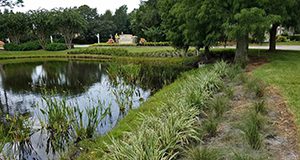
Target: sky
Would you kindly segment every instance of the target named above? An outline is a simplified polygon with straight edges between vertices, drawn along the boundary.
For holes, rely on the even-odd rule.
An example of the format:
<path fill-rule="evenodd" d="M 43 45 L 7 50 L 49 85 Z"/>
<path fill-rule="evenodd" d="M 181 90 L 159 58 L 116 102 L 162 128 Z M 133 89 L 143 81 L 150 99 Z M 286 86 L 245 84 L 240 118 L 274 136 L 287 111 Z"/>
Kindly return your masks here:
<path fill-rule="evenodd" d="M 44 8 L 49 10 L 58 7 L 71 7 L 80 6 L 85 4 L 91 7 L 92 8 L 97 8 L 99 14 L 105 13 L 104 12 L 109 9 L 114 12 L 115 10 L 124 4 L 128 6 L 128 12 L 131 12 L 134 8 L 138 8 L 140 3 L 140 0 L 23 0 L 24 2 L 24 7 L 17 7 L 12 10 L 16 11 L 25 12 L 31 10 L 39 9 L 40 8 Z"/>

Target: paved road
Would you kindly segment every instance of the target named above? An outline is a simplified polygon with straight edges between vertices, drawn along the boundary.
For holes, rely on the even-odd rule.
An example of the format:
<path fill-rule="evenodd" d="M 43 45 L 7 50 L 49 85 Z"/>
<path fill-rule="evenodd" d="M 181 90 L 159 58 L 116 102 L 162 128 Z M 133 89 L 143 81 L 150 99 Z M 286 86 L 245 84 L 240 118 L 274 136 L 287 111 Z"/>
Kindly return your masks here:
<path fill-rule="evenodd" d="M 281 46 L 283 45 L 279 45 L 275 47 L 277 48 L 275 49 L 280 50 L 289 50 L 300 51 L 300 46 L 298 45 L 299 46 L 293 45 L 289 45 Z M 269 49 L 269 46 L 251 46 L 248 48 L 253 49 L 267 49 L 265 50 Z M 226 48 L 235 48 L 235 46 L 229 46 Z M 213 47 L 216 48 L 225 48 L 223 47 Z"/>

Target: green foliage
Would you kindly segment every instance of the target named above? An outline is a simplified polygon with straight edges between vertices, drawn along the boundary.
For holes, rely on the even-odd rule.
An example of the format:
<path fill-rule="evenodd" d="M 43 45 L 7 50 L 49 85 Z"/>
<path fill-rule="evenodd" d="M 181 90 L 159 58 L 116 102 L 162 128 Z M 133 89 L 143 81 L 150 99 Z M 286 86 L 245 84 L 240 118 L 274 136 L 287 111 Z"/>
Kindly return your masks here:
<path fill-rule="evenodd" d="M 267 112 L 265 104 L 265 102 L 262 98 L 262 100 L 260 100 L 256 102 L 255 101 L 254 108 L 257 114 L 258 113 L 265 114 Z"/>
<path fill-rule="evenodd" d="M 63 43 L 48 43 L 50 44 L 46 44 L 45 49 L 45 50 L 50 51 L 60 51 L 68 49 L 66 45 Z"/>
<path fill-rule="evenodd" d="M 222 95 L 223 96 L 216 96 L 211 99 L 208 103 L 208 108 L 210 108 L 214 113 L 215 118 L 220 118 L 227 109 L 228 109 L 229 105 L 229 101 L 227 97 Z"/>
<path fill-rule="evenodd" d="M 127 13 L 128 7 L 126 5 L 122 5 L 124 6 L 120 6 L 118 9 L 117 8 L 113 17 L 114 22 L 117 27 L 116 30 L 117 33 L 130 33 L 129 27 L 130 23 L 128 14 Z"/>
<path fill-rule="evenodd" d="M 204 120 L 203 124 L 203 128 L 204 132 L 205 133 L 210 137 L 215 137 L 217 134 L 218 127 L 219 123 L 218 119 L 211 115 L 209 115 L 208 119 Z"/>
<path fill-rule="evenodd" d="M 29 16 L 24 13 L 16 12 L 18 13 L 9 12 L 7 11 L 2 14 L 0 14 L 0 28 L 1 32 L 5 34 L 11 41 L 12 43 L 19 44 L 22 37 L 27 34 L 30 24 L 29 26 L 29 22 L 30 22 L 28 17 Z"/>
<path fill-rule="evenodd" d="M 119 47 L 113 48 L 102 48 L 98 47 L 100 48 L 92 48 L 80 49 L 68 51 L 68 54 L 91 54 L 102 55 L 117 56 L 121 56 L 140 57 L 181 57 L 183 56 L 180 51 L 172 50 L 159 51 L 155 51 L 151 52 L 151 51 L 136 52 L 131 52 L 127 51 L 130 49 L 118 48 Z M 196 54 L 192 51 L 189 51 L 186 56 L 193 56 Z"/>
<path fill-rule="evenodd" d="M 9 145 L 9 147 L 13 147 L 13 144 L 16 143 L 20 143 L 25 142 L 29 140 L 32 133 L 32 129 L 33 125 L 31 121 L 29 120 L 29 116 L 27 115 L 17 115 L 19 114 L 11 116 L 12 115 L 6 115 L 5 119 L 4 117 L 5 123 L 1 122 L 0 127 L 0 150 L 1 152 L 3 148 L 6 143 L 10 144 Z"/>
<path fill-rule="evenodd" d="M 77 9 L 71 8 L 67 8 L 65 9 L 61 9 L 55 10 L 53 11 L 53 15 L 51 19 L 52 24 L 57 30 L 59 32 L 64 36 L 64 39 L 67 47 L 70 49 L 72 48 L 72 42 L 75 37 L 75 35 L 86 29 L 87 23 L 87 22 L 82 15 L 81 16 L 79 12 Z"/>
<path fill-rule="evenodd" d="M 91 44 L 97 42 L 97 38 L 96 36 L 98 28 L 100 28 L 100 17 L 97 12 L 97 9 L 95 8 L 91 8 L 87 5 L 83 5 L 79 7 L 77 9 L 81 16 L 86 20 L 87 24 L 86 29 L 82 31 L 81 32 L 79 36 L 74 39 L 74 43 L 79 44 Z"/>
<path fill-rule="evenodd" d="M 130 27 L 135 35 L 136 35 L 149 41 L 165 41 L 165 31 L 161 25 L 162 22 L 161 15 L 158 8 L 158 0 L 150 0 L 148 1 L 142 1 L 139 8 L 138 9 L 133 11 L 130 15 Z"/>
<path fill-rule="evenodd" d="M 256 160 L 256 159 L 251 157 L 251 156 L 245 154 L 241 154 L 235 153 L 234 158 L 233 156 L 233 160 Z"/>
<path fill-rule="evenodd" d="M 42 49 L 42 48 L 39 43 L 38 41 L 30 41 L 32 42 L 28 42 L 20 44 L 8 43 L 4 45 L 4 49 L 8 51 L 29 51 L 38 50 Z"/>
<path fill-rule="evenodd" d="M 44 10 L 33 10 L 29 11 L 29 16 L 30 22 L 33 27 L 31 29 L 32 31 L 38 39 L 40 44 L 41 45 L 44 50 L 46 45 L 46 44 L 51 34 L 53 34 L 55 29 L 55 26 L 52 25 L 51 20 L 52 12 L 50 12 L 46 10 L 42 9 Z"/>
<path fill-rule="evenodd" d="M 82 49 L 69 51 L 68 54 L 90 54 L 107 55 L 120 56 L 124 56 L 128 54 L 128 50 L 120 48 L 88 48 L 86 49 Z"/>
<path fill-rule="evenodd" d="M 195 147 L 193 148 L 188 150 L 187 153 L 186 160 L 217 160 L 221 159 L 221 158 L 220 154 L 221 155 L 219 151 L 215 149 L 204 147 Z"/>
<path fill-rule="evenodd" d="M 140 44 L 138 45 L 145 46 L 171 46 L 171 43 L 169 42 L 146 42 L 142 44 Z"/>
<path fill-rule="evenodd" d="M 168 110 L 162 111 L 162 115 L 158 117 L 154 116 L 142 116 L 144 121 L 137 132 L 133 133 L 128 133 L 125 135 L 128 139 L 119 141 L 119 140 L 112 139 L 112 144 L 107 146 L 110 153 L 105 156 L 110 159 L 165 159 L 175 157 L 178 155 L 178 151 L 183 149 L 180 147 L 185 144 L 188 144 L 190 139 L 198 140 L 195 124 L 196 120 L 197 110 L 191 108 L 187 108 L 180 104 L 172 104 L 172 111 Z"/>
<path fill-rule="evenodd" d="M 276 42 L 288 42 L 289 41 L 287 37 L 285 36 L 277 36 L 276 38 Z"/>
<path fill-rule="evenodd" d="M 293 36 L 288 36 L 288 39 L 292 41 L 300 41 L 300 35 L 291 35 Z"/>
<path fill-rule="evenodd" d="M 262 144 L 262 137 L 260 133 L 260 129 L 262 128 L 263 121 L 261 115 L 257 113 L 251 112 L 250 112 L 244 123 L 244 125 L 242 129 L 244 131 L 246 139 L 248 142 L 248 143 L 252 148 L 257 150 L 261 148 Z"/>
<path fill-rule="evenodd" d="M 246 81 L 246 86 L 249 92 L 253 92 L 254 93 L 256 97 L 260 98 L 264 96 L 264 91 L 266 86 L 265 85 L 262 81 L 256 78 L 251 78 Z"/>

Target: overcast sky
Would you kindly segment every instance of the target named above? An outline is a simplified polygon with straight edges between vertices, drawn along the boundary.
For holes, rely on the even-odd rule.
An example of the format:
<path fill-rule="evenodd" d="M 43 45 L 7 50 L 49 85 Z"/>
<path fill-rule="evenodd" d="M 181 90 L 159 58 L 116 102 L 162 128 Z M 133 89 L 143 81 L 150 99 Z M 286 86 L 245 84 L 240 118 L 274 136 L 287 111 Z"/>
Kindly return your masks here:
<path fill-rule="evenodd" d="M 41 8 L 50 9 L 58 7 L 69 7 L 80 6 L 85 4 L 91 7 L 92 8 L 97 8 L 98 12 L 98 13 L 102 14 L 103 13 L 108 9 L 114 12 L 116 8 L 118 8 L 123 5 L 126 4 L 128 7 L 128 12 L 131 12 L 134 8 L 138 8 L 140 1 L 141 0 L 24 0 L 24 7 L 18 7 L 14 8 L 14 11 L 18 11 L 25 12 L 29 10 L 33 10 Z"/>

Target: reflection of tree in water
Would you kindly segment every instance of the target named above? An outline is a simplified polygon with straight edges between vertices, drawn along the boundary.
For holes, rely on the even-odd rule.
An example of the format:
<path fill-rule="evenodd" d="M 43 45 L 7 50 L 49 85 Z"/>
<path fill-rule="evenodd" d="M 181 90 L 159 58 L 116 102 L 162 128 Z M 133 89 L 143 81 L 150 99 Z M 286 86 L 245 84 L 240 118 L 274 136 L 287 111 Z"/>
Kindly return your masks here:
<path fill-rule="evenodd" d="M 44 89 L 50 90 L 55 88 L 58 91 L 68 91 L 72 94 L 79 94 L 84 92 L 87 88 L 100 79 L 102 74 L 104 70 L 100 70 L 99 63 L 81 63 L 75 62 L 69 61 L 71 62 L 51 62 L 35 63 L 11 64 L 4 65 L 1 74 L 2 79 L 3 89 L 7 90 L 11 90 L 16 93 L 33 92 L 40 92 Z"/>

